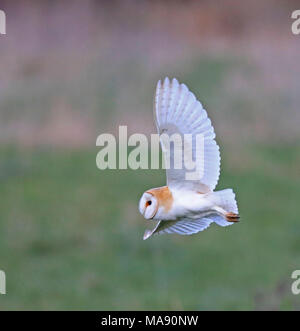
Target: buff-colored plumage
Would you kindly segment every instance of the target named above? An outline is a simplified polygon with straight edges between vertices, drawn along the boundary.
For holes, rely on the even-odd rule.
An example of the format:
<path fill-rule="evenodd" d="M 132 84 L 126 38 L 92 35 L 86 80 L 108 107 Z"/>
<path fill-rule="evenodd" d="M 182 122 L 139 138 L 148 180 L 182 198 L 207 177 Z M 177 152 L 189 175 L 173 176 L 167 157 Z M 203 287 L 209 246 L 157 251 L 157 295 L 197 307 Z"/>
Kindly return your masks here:
<path fill-rule="evenodd" d="M 205 229 L 213 222 L 221 226 L 231 225 L 239 219 L 237 206 L 234 193 L 231 189 L 219 191 L 214 191 L 218 181 L 220 172 L 220 157 L 219 148 L 215 140 L 214 130 L 205 110 L 202 105 L 184 84 L 179 84 L 176 78 L 171 81 L 167 77 L 163 83 L 158 82 L 154 101 L 154 115 L 158 133 L 170 135 L 177 134 L 181 136 L 188 134 L 192 136 L 191 144 L 186 146 L 191 150 L 194 159 L 198 148 L 195 140 L 197 134 L 201 134 L 203 138 L 203 159 L 201 159 L 203 166 L 199 168 L 199 178 L 192 180 L 186 177 L 190 168 L 188 163 L 179 170 L 174 164 L 174 154 L 179 151 L 165 149 L 169 148 L 161 141 L 163 151 L 170 153 L 170 169 L 167 169 L 167 186 L 147 190 L 140 199 L 139 210 L 146 219 L 158 221 L 154 229 L 145 231 L 144 240 L 154 234 L 175 233 L 186 235 L 196 233 Z"/>

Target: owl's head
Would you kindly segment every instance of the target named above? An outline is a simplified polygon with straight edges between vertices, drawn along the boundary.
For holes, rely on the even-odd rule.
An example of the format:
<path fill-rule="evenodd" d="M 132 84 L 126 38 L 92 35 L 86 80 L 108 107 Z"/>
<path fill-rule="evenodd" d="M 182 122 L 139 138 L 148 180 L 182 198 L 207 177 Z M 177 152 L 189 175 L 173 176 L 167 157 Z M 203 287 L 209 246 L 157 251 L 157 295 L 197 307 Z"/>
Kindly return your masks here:
<path fill-rule="evenodd" d="M 149 192 L 145 192 L 142 196 L 139 203 L 139 210 L 142 215 L 147 219 L 152 219 L 156 214 L 158 210 L 158 201 L 156 197 L 151 193 Z"/>

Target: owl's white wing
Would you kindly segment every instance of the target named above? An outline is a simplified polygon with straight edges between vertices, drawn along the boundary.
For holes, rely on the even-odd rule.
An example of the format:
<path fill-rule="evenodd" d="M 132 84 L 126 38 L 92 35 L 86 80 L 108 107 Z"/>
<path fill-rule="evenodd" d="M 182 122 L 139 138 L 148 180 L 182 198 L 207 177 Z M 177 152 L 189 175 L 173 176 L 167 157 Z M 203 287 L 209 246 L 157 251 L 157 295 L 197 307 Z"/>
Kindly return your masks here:
<path fill-rule="evenodd" d="M 186 219 L 185 219 L 178 221 L 159 221 L 155 228 L 151 231 L 152 230 L 146 230 L 146 231 L 143 238 L 145 240 L 147 239 L 154 234 L 158 234 L 175 233 L 182 235 L 190 235 L 205 230 L 211 224 L 212 220 L 205 218 L 203 218 L 199 220 L 193 220 L 193 221 Z"/>
<path fill-rule="evenodd" d="M 157 85 L 154 103 L 154 112 L 157 128 L 160 135 L 164 133 L 170 136 L 174 134 L 179 134 L 183 139 L 183 135 L 187 134 L 191 135 L 191 139 L 190 143 L 183 143 L 181 147 L 176 144 L 171 148 L 166 144 L 161 141 L 162 148 L 165 155 L 169 153 L 170 157 L 169 170 L 167 167 L 167 186 L 172 187 L 183 188 L 204 193 L 213 191 L 218 181 L 220 170 L 220 158 L 219 147 L 216 142 L 214 130 L 205 110 L 202 105 L 184 84 L 179 84 L 176 78 L 171 81 L 167 77 L 163 82 L 159 81 Z M 178 169 L 178 160 L 175 160 L 176 167 L 174 164 L 174 155 L 177 151 L 183 153 L 183 145 L 192 155 L 192 159 L 188 158 L 191 162 L 182 159 L 181 169 Z M 186 174 L 191 172 L 192 166 L 192 162 L 196 160 L 196 155 L 201 155 L 201 164 L 197 164 L 197 168 L 198 176 L 194 179 L 187 179 Z M 202 143 L 197 145 L 196 140 L 197 135 L 202 137 Z"/>
<path fill-rule="evenodd" d="M 165 234 L 174 233 L 182 235 L 189 235 L 197 233 L 204 230 L 210 226 L 210 224 L 214 222 L 220 226 L 228 226 L 233 224 L 233 222 L 229 222 L 225 220 L 225 219 L 218 215 L 212 214 L 212 215 L 199 219 L 195 220 L 187 219 L 189 218 L 184 218 L 178 221 L 159 221 L 153 230 L 146 230 L 143 239 L 146 240 L 151 236 L 155 234 Z"/>

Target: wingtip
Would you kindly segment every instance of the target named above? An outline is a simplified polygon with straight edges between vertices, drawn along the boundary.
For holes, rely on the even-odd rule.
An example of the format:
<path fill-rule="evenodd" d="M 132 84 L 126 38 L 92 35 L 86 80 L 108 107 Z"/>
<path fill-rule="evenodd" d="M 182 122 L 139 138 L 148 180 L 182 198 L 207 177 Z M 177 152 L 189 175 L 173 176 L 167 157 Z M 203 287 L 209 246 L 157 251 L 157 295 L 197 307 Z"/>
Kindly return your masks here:
<path fill-rule="evenodd" d="M 183 83 L 180 84 L 180 85 L 182 89 L 186 92 L 190 91 L 189 90 L 187 86 Z"/>
<path fill-rule="evenodd" d="M 151 236 L 152 232 L 151 230 L 146 230 L 143 237 L 143 240 L 146 240 Z"/>
<path fill-rule="evenodd" d="M 180 85 L 179 81 L 174 76 L 171 80 L 167 75 L 163 80 L 159 80 L 157 84 L 157 86 L 165 86 L 163 87 L 169 86 L 174 84 L 175 85 Z"/>
<path fill-rule="evenodd" d="M 162 85 L 167 86 L 169 86 L 170 82 L 169 78 L 168 77 L 167 75 L 164 80 L 164 84 Z"/>
<path fill-rule="evenodd" d="M 161 81 L 160 79 L 157 83 L 156 88 L 156 95 L 158 95 L 160 90 L 161 90 L 162 84 L 161 85 Z"/>

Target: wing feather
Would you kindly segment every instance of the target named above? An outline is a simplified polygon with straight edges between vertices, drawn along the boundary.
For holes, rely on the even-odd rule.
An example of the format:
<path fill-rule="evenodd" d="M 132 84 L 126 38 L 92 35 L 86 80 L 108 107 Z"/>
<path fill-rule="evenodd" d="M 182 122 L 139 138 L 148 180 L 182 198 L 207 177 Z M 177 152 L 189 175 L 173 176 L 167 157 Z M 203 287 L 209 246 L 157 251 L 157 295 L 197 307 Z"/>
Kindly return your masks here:
<path fill-rule="evenodd" d="M 215 222 L 218 225 L 223 227 L 228 226 L 233 224 L 233 222 L 229 222 L 222 217 L 216 214 L 213 214 L 206 217 L 194 220 L 184 218 L 178 221 L 158 221 L 158 222 L 153 230 L 146 230 L 144 236 L 144 240 L 149 238 L 150 236 L 158 234 L 170 234 L 174 233 L 182 235 L 191 235 L 203 231 L 209 227 L 211 223 Z"/>
<path fill-rule="evenodd" d="M 179 84 L 175 78 L 170 82 L 169 78 L 165 78 L 163 85 L 160 80 L 157 85 L 155 97 L 154 111 L 157 128 L 159 134 L 165 133 L 170 136 L 175 133 L 179 134 L 183 137 L 184 134 L 192 134 L 192 146 L 190 146 L 192 153 L 192 159 L 195 160 L 197 151 L 196 147 L 196 134 L 202 134 L 204 138 L 204 149 L 203 153 L 204 157 L 201 161 L 203 164 L 203 174 L 202 178 L 195 180 L 187 180 L 185 174 L 191 170 L 186 169 L 183 161 L 183 169 L 174 169 L 174 154 L 177 150 L 169 151 L 171 156 L 170 163 L 170 169 L 167 169 L 167 184 L 171 187 L 179 186 L 187 189 L 196 190 L 203 193 L 213 191 L 218 181 L 220 170 L 220 158 L 219 147 L 215 140 L 215 133 L 210 120 L 200 101 L 198 101 L 193 93 L 189 91 L 185 84 Z"/>
<path fill-rule="evenodd" d="M 155 228 L 151 231 L 147 230 L 144 236 L 144 240 L 155 234 L 167 234 L 176 233 L 182 235 L 190 235 L 205 230 L 213 221 L 208 218 L 203 218 L 199 220 L 195 220 L 183 219 L 179 221 L 159 221 Z"/>

